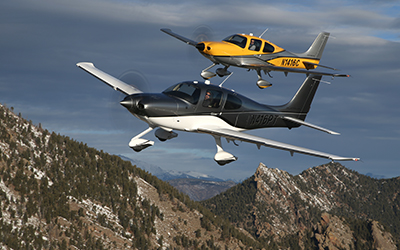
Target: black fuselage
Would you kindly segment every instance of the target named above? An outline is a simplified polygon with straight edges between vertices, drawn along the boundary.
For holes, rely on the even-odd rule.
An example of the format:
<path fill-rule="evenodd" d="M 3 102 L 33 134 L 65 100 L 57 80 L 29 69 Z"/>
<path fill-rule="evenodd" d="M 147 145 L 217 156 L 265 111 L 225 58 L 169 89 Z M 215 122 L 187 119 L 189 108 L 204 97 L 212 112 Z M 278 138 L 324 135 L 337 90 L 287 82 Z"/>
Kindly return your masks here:
<path fill-rule="evenodd" d="M 140 117 L 157 117 L 180 116 L 199 116 L 199 120 L 203 116 L 215 116 L 223 120 L 230 125 L 242 129 L 253 129 L 269 127 L 298 127 L 299 125 L 280 118 L 284 115 L 299 118 L 305 118 L 305 114 L 294 112 L 283 112 L 280 110 L 282 106 L 268 106 L 254 101 L 231 90 L 221 87 L 198 82 L 183 82 L 175 85 L 160 93 L 144 93 L 127 96 L 122 103 L 133 115 Z"/>

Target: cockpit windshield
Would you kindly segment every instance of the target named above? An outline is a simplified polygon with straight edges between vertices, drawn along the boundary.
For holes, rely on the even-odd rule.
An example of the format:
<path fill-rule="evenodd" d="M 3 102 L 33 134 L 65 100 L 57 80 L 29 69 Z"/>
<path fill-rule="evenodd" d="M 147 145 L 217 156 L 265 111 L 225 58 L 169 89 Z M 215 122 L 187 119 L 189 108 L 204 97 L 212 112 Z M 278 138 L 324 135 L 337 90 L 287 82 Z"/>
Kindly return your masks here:
<path fill-rule="evenodd" d="M 192 104 L 197 104 L 198 101 L 200 96 L 200 92 L 201 92 L 200 88 L 191 82 L 183 82 L 172 86 L 165 90 L 163 93 L 168 95 L 177 97 L 181 99 L 183 99 L 191 103 Z"/>
<path fill-rule="evenodd" d="M 245 48 L 247 42 L 247 38 L 243 36 L 235 34 L 236 35 L 232 35 L 222 40 L 226 42 L 227 42 L 240 46 L 241 48 Z"/>

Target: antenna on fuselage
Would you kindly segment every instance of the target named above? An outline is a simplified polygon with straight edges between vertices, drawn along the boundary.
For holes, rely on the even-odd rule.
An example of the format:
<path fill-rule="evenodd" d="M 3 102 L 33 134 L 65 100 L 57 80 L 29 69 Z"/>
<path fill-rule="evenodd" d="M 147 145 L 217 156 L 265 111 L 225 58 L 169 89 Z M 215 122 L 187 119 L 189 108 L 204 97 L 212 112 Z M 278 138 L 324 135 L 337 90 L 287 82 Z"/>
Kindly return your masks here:
<path fill-rule="evenodd" d="M 259 36 L 259 38 L 263 38 L 261 37 L 267 32 L 269 28 L 268 28 L 266 29 L 265 29 L 263 33 Z"/>
<path fill-rule="evenodd" d="M 229 79 L 231 75 L 233 75 L 233 72 L 231 72 L 231 74 L 230 74 L 223 80 L 219 86 L 219 87 L 223 87 L 221 86 Z"/>
<path fill-rule="evenodd" d="M 328 84 L 329 86 L 331 83 L 332 82 L 321 80 L 322 79 L 317 79 L 313 78 L 313 80 L 317 81 Z"/>

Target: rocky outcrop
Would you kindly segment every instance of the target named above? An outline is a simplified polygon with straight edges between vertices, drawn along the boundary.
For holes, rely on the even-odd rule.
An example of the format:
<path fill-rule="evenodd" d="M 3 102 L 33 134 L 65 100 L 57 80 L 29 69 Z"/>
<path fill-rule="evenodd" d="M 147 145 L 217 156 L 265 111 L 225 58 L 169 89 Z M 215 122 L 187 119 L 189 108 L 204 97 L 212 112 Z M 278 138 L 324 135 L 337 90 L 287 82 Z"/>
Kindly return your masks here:
<path fill-rule="evenodd" d="M 346 250 L 357 249 L 354 243 L 358 241 L 354 236 L 354 232 L 350 228 L 348 224 L 344 219 L 337 216 L 326 213 L 321 214 L 321 220 L 314 227 L 314 233 L 313 237 L 317 243 L 318 249 L 321 250 L 335 250 L 346 249 Z M 392 236 L 389 232 L 385 231 L 384 227 L 377 221 L 369 221 L 369 231 L 370 235 L 373 240 L 372 244 L 372 248 L 378 250 L 396 250 L 397 248 L 392 238 Z"/>
<path fill-rule="evenodd" d="M 385 231 L 384 227 L 378 222 L 376 221 L 372 221 L 371 224 L 371 231 L 374 242 L 373 245 L 374 249 L 381 250 L 396 250 L 397 248 L 393 240 L 392 236 L 389 232 Z"/>
<path fill-rule="evenodd" d="M 323 250 L 337 250 L 344 249 L 349 250 L 354 249 L 354 242 L 353 233 L 350 228 L 345 222 L 344 220 L 336 216 L 326 213 L 322 213 L 320 222 L 314 227 L 315 231 L 314 236 L 316 240 L 318 245 L 318 249 Z"/>
<path fill-rule="evenodd" d="M 291 175 L 285 171 L 267 168 L 264 164 L 261 163 L 256 171 L 254 180 L 257 184 L 256 203 L 253 211 L 253 215 L 255 219 L 254 223 L 257 230 L 256 234 L 260 237 L 274 235 L 277 237 L 281 237 L 299 231 L 303 224 L 299 221 L 300 213 L 296 210 L 300 208 L 291 199 L 292 195 L 296 194 L 298 189 L 295 184 Z"/>

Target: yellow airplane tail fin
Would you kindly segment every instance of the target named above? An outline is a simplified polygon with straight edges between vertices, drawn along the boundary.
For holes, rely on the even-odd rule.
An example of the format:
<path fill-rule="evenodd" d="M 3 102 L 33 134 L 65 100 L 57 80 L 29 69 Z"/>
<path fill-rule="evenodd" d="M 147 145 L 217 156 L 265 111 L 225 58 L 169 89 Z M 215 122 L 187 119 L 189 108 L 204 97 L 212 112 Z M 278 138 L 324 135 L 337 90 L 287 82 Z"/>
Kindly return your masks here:
<path fill-rule="evenodd" d="M 303 53 L 297 54 L 301 57 L 305 57 L 317 59 L 320 59 L 324 50 L 326 44 L 328 40 L 330 33 L 326 32 L 321 32 L 314 41 L 307 51 Z"/>

